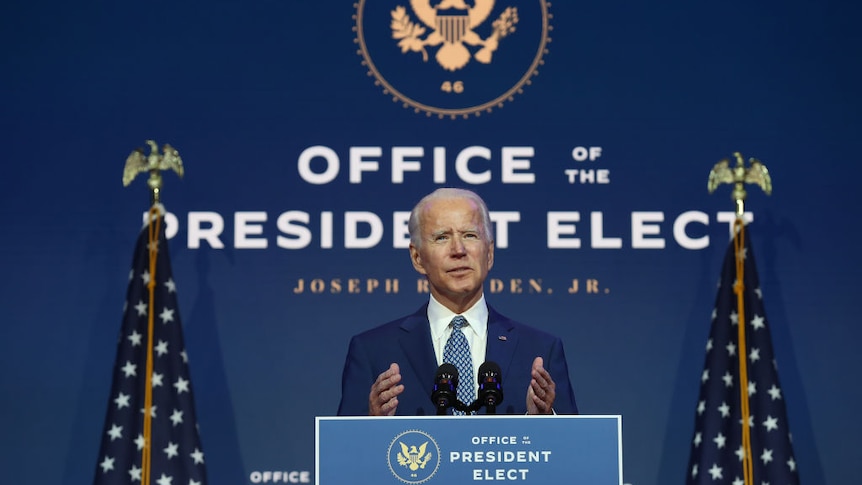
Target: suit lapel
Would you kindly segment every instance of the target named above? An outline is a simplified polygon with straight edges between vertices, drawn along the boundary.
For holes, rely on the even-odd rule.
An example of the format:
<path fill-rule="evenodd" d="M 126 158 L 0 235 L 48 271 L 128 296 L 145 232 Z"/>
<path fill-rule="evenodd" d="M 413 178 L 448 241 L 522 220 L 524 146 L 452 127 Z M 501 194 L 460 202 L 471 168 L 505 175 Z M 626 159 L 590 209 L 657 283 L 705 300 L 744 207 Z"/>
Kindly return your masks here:
<path fill-rule="evenodd" d="M 427 314 L 427 303 L 415 313 L 406 318 L 401 325 L 402 333 L 399 338 L 399 343 L 418 382 L 428 381 L 428 386 L 432 385 L 430 379 L 435 375 L 437 367 Z"/>
<path fill-rule="evenodd" d="M 511 321 L 502 316 L 489 306 L 489 314 L 486 355 L 486 360 L 496 362 L 500 367 L 503 376 L 510 375 L 508 371 L 516 348 L 518 343 L 518 332 L 514 331 L 514 326 Z"/>

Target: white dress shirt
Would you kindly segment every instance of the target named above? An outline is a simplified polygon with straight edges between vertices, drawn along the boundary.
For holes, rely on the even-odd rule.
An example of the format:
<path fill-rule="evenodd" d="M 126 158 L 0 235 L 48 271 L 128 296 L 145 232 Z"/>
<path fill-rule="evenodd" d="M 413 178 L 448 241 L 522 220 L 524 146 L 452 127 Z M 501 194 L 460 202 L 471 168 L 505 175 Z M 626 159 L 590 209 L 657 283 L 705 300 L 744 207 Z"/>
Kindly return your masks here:
<path fill-rule="evenodd" d="M 473 374 L 470 378 L 474 384 L 474 390 L 477 389 L 478 369 L 485 360 L 487 337 L 488 308 L 483 294 L 478 301 L 470 308 L 461 314 L 469 324 L 461 328 L 469 344 L 472 358 Z M 435 354 L 438 366 L 443 364 L 443 356 L 446 343 L 452 331 L 451 320 L 457 315 L 437 301 L 432 295 L 430 299 L 427 312 Z M 467 376 L 458 376 L 462 381 Z"/>

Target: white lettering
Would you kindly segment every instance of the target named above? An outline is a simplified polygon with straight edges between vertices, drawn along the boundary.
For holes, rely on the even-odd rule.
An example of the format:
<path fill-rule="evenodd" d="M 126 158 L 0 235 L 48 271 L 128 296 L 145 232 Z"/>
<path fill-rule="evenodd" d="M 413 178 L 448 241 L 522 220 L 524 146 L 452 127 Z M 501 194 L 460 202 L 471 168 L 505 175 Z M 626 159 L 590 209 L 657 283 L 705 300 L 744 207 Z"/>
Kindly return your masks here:
<path fill-rule="evenodd" d="M 516 172 L 516 170 L 526 171 L 530 169 L 531 163 L 530 158 L 534 156 L 534 148 L 530 146 L 526 147 L 503 147 L 502 152 L 502 183 L 520 183 L 533 184 L 535 181 L 535 174 L 527 172 Z"/>
<path fill-rule="evenodd" d="M 354 212 L 350 211 L 345 213 L 345 248 L 370 248 L 375 246 L 381 241 L 383 234 L 383 225 L 381 219 L 375 214 L 371 212 Z M 370 234 L 365 237 L 358 236 L 358 225 L 365 222 L 370 228 Z"/>
<path fill-rule="evenodd" d="M 488 160 L 491 158 L 490 151 L 487 147 L 473 146 L 464 149 L 457 155 L 455 163 L 456 172 L 462 181 L 472 184 L 483 184 L 491 181 L 491 171 L 487 170 L 477 173 L 469 171 L 469 161 L 473 158 L 482 158 Z"/>
<path fill-rule="evenodd" d="M 187 242 L 188 248 L 195 249 L 199 249 L 201 240 L 206 240 L 210 247 L 216 249 L 224 249 L 224 244 L 219 238 L 224 229 L 224 221 L 220 214 L 213 212 L 189 212 L 188 217 L 188 223 Z M 209 224 L 207 228 L 201 227 L 204 223 Z"/>
<path fill-rule="evenodd" d="M 601 249 L 617 249 L 622 248 L 622 238 L 604 238 L 603 233 L 603 213 L 596 211 L 591 213 L 591 247 Z"/>
<path fill-rule="evenodd" d="M 362 181 L 362 172 L 378 171 L 379 167 L 378 161 L 374 160 L 366 160 L 366 157 L 376 157 L 378 158 L 382 156 L 382 147 L 351 147 L 349 151 L 350 169 L 349 181 L 353 184 L 360 184 Z"/>
<path fill-rule="evenodd" d="M 706 248 L 709 244 L 709 236 L 705 235 L 699 238 L 694 239 L 689 237 L 686 231 L 686 226 L 691 223 L 696 222 L 708 226 L 709 222 L 709 218 L 707 214 L 699 211 L 687 211 L 677 217 L 674 222 L 673 229 L 674 238 L 681 247 L 693 250 Z"/>
<path fill-rule="evenodd" d="M 234 222 L 234 244 L 237 249 L 267 249 L 267 240 L 264 238 L 253 238 L 247 237 L 253 235 L 259 235 L 263 234 L 263 226 L 259 224 L 252 224 L 256 222 L 266 222 L 267 218 L 267 213 L 258 211 L 256 212 L 239 212 L 235 213 Z"/>
<path fill-rule="evenodd" d="M 633 212 L 631 216 L 632 226 L 632 248 L 641 249 L 661 249 L 665 247 L 665 240 L 662 238 L 647 238 L 648 235 L 656 235 L 660 234 L 660 226 L 656 224 L 649 224 L 652 222 L 662 222 L 665 215 L 661 212 Z"/>
<path fill-rule="evenodd" d="M 564 238 L 563 236 L 576 234 L 576 226 L 573 224 L 563 224 L 566 222 L 579 222 L 580 216 L 579 212 L 560 212 L 552 211 L 547 213 L 547 248 L 563 248 L 576 249 L 581 247 L 581 242 L 579 238 Z"/>
<path fill-rule="evenodd" d="M 320 185 L 332 182 L 338 175 L 340 168 L 340 164 L 337 153 L 330 148 L 323 146 L 313 146 L 303 150 L 298 159 L 298 171 L 302 179 L 308 183 Z M 326 163 L 326 169 L 321 173 L 314 172 L 311 168 L 311 161 L 317 158 L 323 158 Z"/>
<path fill-rule="evenodd" d="M 419 172 L 421 168 L 421 162 L 413 159 L 408 160 L 408 157 L 424 157 L 424 149 L 421 147 L 392 147 L 392 183 L 396 184 L 400 184 L 404 182 L 404 172 L 407 171 Z"/>

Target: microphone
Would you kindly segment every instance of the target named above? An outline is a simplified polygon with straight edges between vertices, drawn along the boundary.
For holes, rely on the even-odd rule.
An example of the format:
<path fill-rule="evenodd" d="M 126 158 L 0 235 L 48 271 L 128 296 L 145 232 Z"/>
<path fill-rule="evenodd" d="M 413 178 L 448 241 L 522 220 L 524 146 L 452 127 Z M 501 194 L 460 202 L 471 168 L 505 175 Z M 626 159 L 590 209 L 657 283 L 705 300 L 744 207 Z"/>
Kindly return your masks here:
<path fill-rule="evenodd" d="M 496 363 L 492 361 L 486 361 L 479 367 L 478 376 L 478 383 L 479 387 L 478 394 L 478 401 L 480 406 L 485 406 L 487 414 L 496 414 L 496 407 L 503 399 L 501 371 L 500 366 Z"/>
<path fill-rule="evenodd" d="M 431 395 L 431 399 L 437 409 L 437 415 L 445 415 L 447 409 L 457 403 L 457 399 L 456 392 L 459 378 L 457 369 L 452 363 L 445 363 L 438 367 L 434 380 L 434 385 Z"/>

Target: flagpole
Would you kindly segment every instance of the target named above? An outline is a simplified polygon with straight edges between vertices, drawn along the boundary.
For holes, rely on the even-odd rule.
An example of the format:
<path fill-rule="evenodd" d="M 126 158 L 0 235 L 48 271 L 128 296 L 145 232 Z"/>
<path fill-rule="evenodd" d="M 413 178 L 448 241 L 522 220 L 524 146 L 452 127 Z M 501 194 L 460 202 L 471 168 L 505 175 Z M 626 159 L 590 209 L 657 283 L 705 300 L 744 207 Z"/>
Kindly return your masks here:
<path fill-rule="evenodd" d="M 123 175 L 123 186 L 128 186 L 137 175 L 144 172 L 149 172 L 147 184 L 150 189 L 150 199 L 151 205 L 147 215 L 149 279 L 147 283 L 148 295 L 147 345 L 146 352 L 143 418 L 143 445 L 141 451 L 141 485 L 151 485 L 152 453 L 153 367 L 154 333 L 156 276 L 162 211 L 160 201 L 160 196 L 163 179 L 161 175 L 161 170 L 172 169 L 182 178 L 184 170 L 178 151 L 168 144 L 164 145 L 161 154 L 155 140 L 147 140 L 151 153 L 145 156 L 142 149 L 138 148 L 127 157 Z"/>
<path fill-rule="evenodd" d="M 771 194 L 772 187 L 770 175 L 765 165 L 755 158 L 750 159 L 750 167 L 746 168 L 744 160 L 740 152 L 734 152 L 735 166 L 730 168 L 728 159 L 719 160 L 710 172 L 707 187 L 710 194 L 714 192 L 718 185 L 731 182 L 734 186 L 731 196 L 735 203 L 736 215 L 733 228 L 733 237 L 736 279 L 733 289 L 737 299 L 737 337 L 738 341 L 739 389 L 742 435 L 742 461 L 744 485 L 754 485 L 751 436 L 751 423 L 749 382 L 747 361 L 746 324 L 744 298 L 745 225 L 744 216 L 744 205 L 747 194 L 744 183 L 753 183 L 759 185 L 767 195 Z"/>

